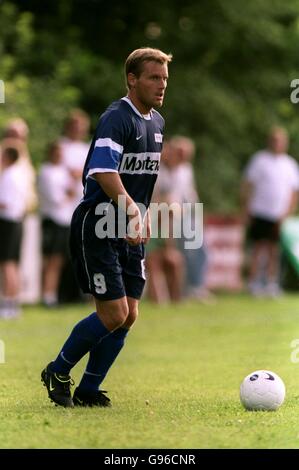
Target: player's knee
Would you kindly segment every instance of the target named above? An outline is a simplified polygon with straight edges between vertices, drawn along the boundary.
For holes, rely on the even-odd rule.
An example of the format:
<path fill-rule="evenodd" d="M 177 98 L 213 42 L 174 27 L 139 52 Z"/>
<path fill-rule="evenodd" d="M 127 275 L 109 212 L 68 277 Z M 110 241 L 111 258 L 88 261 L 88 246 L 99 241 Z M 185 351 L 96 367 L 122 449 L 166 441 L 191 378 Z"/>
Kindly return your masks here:
<path fill-rule="evenodd" d="M 129 313 L 129 308 L 127 304 L 128 303 L 122 302 L 115 306 L 112 312 L 110 317 L 111 321 L 113 324 L 113 329 L 118 328 L 124 325 L 128 317 Z"/>
<path fill-rule="evenodd" d="M 97 314 L 106 327 L 110 330 L 114 330 L 122 326 L 125 322 L 128 316 L 129 310 L 127 303 L 119 303 L 115 305 L 103 307 L 97 308 Z"/>
<path fill-rule="evenodd" d="M 138 316 L 138 307 L 134 307 L 134 308 L 129 310 L 127 318 L 125 322 L 125 326 L 128 328 L 130 328 L 135 322 Z"/>
<path fill-rule="evenodd" d="M 126 321 L 129 314 L 129 309 L 127 305 L 125 304 L 121 304 L 123 305 L 120 305 L 115 313 L 115 316 L 114 316 L 117 327 L 121 327 Z"/>

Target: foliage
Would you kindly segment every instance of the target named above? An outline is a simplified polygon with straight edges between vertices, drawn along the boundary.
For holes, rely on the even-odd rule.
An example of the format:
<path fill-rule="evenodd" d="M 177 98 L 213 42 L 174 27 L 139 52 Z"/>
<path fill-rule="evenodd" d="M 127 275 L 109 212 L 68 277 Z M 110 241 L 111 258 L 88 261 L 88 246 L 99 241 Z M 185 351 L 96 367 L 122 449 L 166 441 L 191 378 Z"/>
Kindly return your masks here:
<path fill-rule="evenodd" d="M 43 159 L 46 145 L 58 136 L 67 111 L 77 103 L 79 98 L 79 90 L 70 83 L 60 74 L 50 74 L 39 76 L 28 72 L 26 65 L 27 57 L 34 53 L 35 43 L 35 35 L 33 27 L 33 14 L 25 12 L 20 14 L 14 5 L 7 3 L 0 4 L 0 29 L 2 33 L 0 40 L 1 62 L 1 77 L 5 84 L 5 105 L 0 105 L 0 127 L 4 127 L 8 119 L 21 116 L 28 122 L 30 129 L 30 149 L 33 160 L 37 165 Z"/>
<path fill-rule="evenodd" d="M 46 141 L 59 133 L 63 119 L 72 105 L 80 106 L 90 113 L 94 127 L 99 115 L 111 101 L 125 94 L 123 75 L 123 61 L 131 50 L 146 45 L 160 48 L 175 55 L 170 70 L 169 88 L 162 113 L 166 119 L 168 135 L 183 133 L 195 139 L 197 146 L 196 169 L 200 195 L 211 211 L 228 212 L 238 207 L 238 189 L 241 172 L 250 155 L 264 145 L 266 133 L 271 125 L 279 123 L 287 127 L 291 136 L 291 153 L 299 159 L 299 120 L 296 106 L 290 102 L 290 81 L 297 77 L 299 62 L 297 47 L 299 36 L 299 0 L 262 0 L 238 0 L 164 1 L 154 0 L 149 2 L 110 0 L 63 0 L 47 3 L 47 9 L 38 0 L 7 0 L 0 3 L 0 39 L 1 77 L 7 85 L 7 105 L 0 107 L 0 126 L 13 114 L 22 114 L 28 121 L 32 130 L 31 144 L 34 161 L 40 161 Z"/>

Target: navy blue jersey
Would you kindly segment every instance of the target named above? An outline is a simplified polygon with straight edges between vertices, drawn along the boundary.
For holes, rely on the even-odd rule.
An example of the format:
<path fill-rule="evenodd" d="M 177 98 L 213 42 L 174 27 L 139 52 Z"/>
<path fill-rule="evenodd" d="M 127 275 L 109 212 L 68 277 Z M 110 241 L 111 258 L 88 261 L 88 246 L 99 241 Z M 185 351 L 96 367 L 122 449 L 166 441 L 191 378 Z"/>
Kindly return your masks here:
<path fill-rule="evenodd" d="M 101 202 L 110 202 L 109 198 L 92 176 L 94 173 L 113 172 L 118 172 L 127 192 L 136 203 L 141 203 L 148 208 L 150 202 L 155 182 L 158 175 L 164 127 L 164 120 L 158 112 L 153 110 L 146 116 L 141 114 L 127 97 L 125 97 L 111 104 L 100 118 L 85 164 L 83 175 L 84 195 L 82 203 L 88 207 L 94 207 Z"/>

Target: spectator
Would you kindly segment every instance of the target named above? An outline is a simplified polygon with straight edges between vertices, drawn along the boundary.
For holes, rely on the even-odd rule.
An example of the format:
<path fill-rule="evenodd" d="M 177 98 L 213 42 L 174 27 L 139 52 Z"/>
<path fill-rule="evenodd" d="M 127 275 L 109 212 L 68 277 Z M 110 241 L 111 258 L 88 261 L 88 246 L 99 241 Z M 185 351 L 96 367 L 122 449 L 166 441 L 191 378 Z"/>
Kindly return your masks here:
<path fill-rule="evenodd" d="M 180 252 L 177 247 L 177 240 L 174 239 L 171 232 L 169 238 L 162 237 L 161 230 L 161 218 L 168 217 L 170 229 L 176 222 L 176 213 L 166 211 L 162 211 L 157 214 L 152 214 L 152 220 L 153 234 L 158 234 L 158 238 L 151 237 L 147 246 L 146 253 L 146 266 L 148 274 L 147 279 L 147 294 L 150 300 L 157 303 L 162 303 L 170 301 L 175 302 L 180 301 L 182 297 L 182 291 L 184 279 L 184 260 Z M 173 187 L 172 176 L 177 164 L 174 158 L 170 159 L 170 147 L 168 141 L 164 141 L 161 158 L 162 158 L 158 177 L 152 200 L 156 203 L 165 203 L 169 205 L 173 202 L 171 198 Z"/>
<path fill-rule="evenodd" d="M 28 148 L 28 144 L 29 128 L 25 121 L 21 118 L 16 118 L 9 121 L 4 131 L 3 139 L 1 143 L 1 148 L 4 149 L 8 147 L 17 149 L 19 154 L 17 164 L 20 168 L 23 174 L 24 184 L 26 184 L 26 194 L 25 198 L 26 210 L 27 213 L 35 210 L 37 206 L 36 177 L 35 170 L 32 164 Z"/>
<path fill-rule="evenodd" d="M 47 157 L 47 161 L 41 166 L 38 178 L 38 187 L 40 198 L 40 209 L 42 220 L 42 245 L 43 261 L 42 284 L 42 298 L 44 305 L 51 307 L 57 305 L 58 301 L 58 291 L 60 278 L 63 266 L 65 262 L 68 251 L 68 244 L 69 230 L 73 209 L 73 202 L 74 190 L 72 189 L 74 181 L 69 172 L 62 163 L 62 153 L 60 143 L 54 143 L 49 146 Z"/>
<path fill-rule="evenodd" d="M 169 226 L 171 230 L 174 213 L 167 211 L 164 215 L 162 211 L 157 214 L 157 220 L 152 217 L 153 234 L 155 231 L 159 236 L 155 238 L 152 236 L 147 246 L 146 265 L 148 275 L 147 286 L 147 292 L 149 299 L 158 304 L 170 301 L 177 302 L 181 300 L 182 296 L 182 291 L 184 276 L 184 260 L 176 244 L 171 232 L 169 238 L 163 238 L 161 232 L 161 217 L 169 217 Z M 157 230 L 154 229 L 157 223 Z M 161 198 L 158 202 L 162 202 Z"/>
<path fill-rule="evenodd" d="M 16 148 L 6 147 L 1 153 L 1 160 L 2 172 L 0 176 L 0 269 L 2 284 L 2 295 L 0 303 L 0 318 L 12 318 L 18 316 L 20 312 L 19 299 L 20 280 L 19 277 L 19 266 L 21 242 L 22 238 L 22 222 L 26 208 L 25 200 L 26 188 L 21 167 L 18 163 L 20 156 Z"/>
<path fill-rule="evenodd" d="M 75 109 L 70 112 L 64 124 L 63 135 L 59 141 L 61 147 L 62 157 L 62 163 L 71 174 L 74 180 L 73 185 L 74 191 L 72 199 L 73 212 L 81 200 L 83 196 L 82 175 L 85 162 L 89 149 L 90 143 L 85 142 L 89 135 L 90 121 L 88 116 L 82 109 Z M 59 289 L 59 296 L 62 302 L 74 302 L 82 300 L 82 295 L 75 277 L 72 264 L 69 257 L 63 267 Z"/>
<path fill-rule="evenodd" d="M 87 137 L 89 132 L 90 122 L 88 115 L 83 111 L 79 109 L 74 109 L 68 117 L 65 123 L 63 136 L 60 140 L 62 155 L 62 164 L 71 172 L 72 176 L 75 180 L 75 186 L 76 190 L 73 196 L 73 208 L 75 208 L 83 196 L 82 180 L 82 176 L 84 165 L 89 149 L 90 144 L 86 142 Z"/>
<path fill-rule="evenodd" d="M 181 205 L 182 211 L 182 215 L 185 220 L 185 224 L 194 230 L 196 225 L 200 225 L 200 229 L 203 230 L 202 224 L 196 219 L 195 204 L 199 202 L 199 198 L 196 187 L 192 162 L 195 155 L 195 146 L 193 140 L 187 137 L 178 135 L 173 137 L 170 141 L 170 152 L 171 156 L 177 163 L 172 179 L 173 183 L 172 200 L 177 202 Z M 212 302 L 214 298 L 213 294 L 209 291 L 206 285 L 206 277 L 208 262 L 207 250 L 205 246 L 190 249 L 186 248 L 186 243 L 187 239 L 182 231 L 182 236 L 178 241 L 178 246 L 185 260 L 186 274 L 185 296 L 196 299 L 206 303 Z M 192 210 L 186 210 L 184 206 L 187 202 L 192 204 Z"/>
<path fill-rule="evenodd" d="M 279 281 L 279 240 L 281 223 L 293 212 L 297 205 L 299 185 L 299 174 L 297 162 L 286 153 L 288 148 L 288 136 L 286 130 L 276 126 L 271 131 L 268 138 L 268 148 L 260 151 L 253 155 L 245 171 L 242 187 L 242 197 L 244 218 L 248 223 L 248 238 L 252 246 L 252 252 L 250 257 L 249 276 L 249 291 L 256 296 L 263 295 L 278 296 L 281 292 Z M 264 279 L 262 280 L 262 268 L 264 268 Z"/>

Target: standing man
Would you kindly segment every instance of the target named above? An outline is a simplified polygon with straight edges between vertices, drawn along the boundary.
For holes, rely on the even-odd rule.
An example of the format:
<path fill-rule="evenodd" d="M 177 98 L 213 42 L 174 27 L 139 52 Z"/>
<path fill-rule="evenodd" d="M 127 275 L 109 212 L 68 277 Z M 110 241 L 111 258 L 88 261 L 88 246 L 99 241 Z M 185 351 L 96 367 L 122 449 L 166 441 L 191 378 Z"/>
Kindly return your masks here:
<path fill-rule="evenodd" d="M 298 162 L 287 154 L 288 144 L 288 136 L 285 129 L 277 127 L 271 130 L 268 139 L 268 148 L 253 155 L 246 169 L 242 187 L 242 193 L 245 217 L 248 218 L 248 237 L 252 245 L 252 254 L 250 258 L 249 275 L 249 290 L 254 296 L 267 295 L 274 297 L 280 294 L 279 277 L 279 247 L 280 227 L 285 218 L 296 209 L 298 200 L 299 180 Z M 263 267 L 265 280 L 261 283 L 261 267 Z"/>
<path fill-rule="evenodd" d="M 2 170 L 0 177 L 0 286 L 1 290 L 0 299 L 0 318 L 13 318 L 17 316 L 21 313 L 19 301 L 20 281 L 19 264 L 20 260 L 23 226 L 23 221 L 26 209 L 26 192 L 27 188 L 19 162 L 20 154 L 16 147 L 6 147 L 1 151 L 0 158 Z"/>
<path fill-rule="evenodd" d="M 75 209 L 81 200 L 82 196 L 82 174 L 87 154 L 91 143 L 85 141 L 89 138 L 90 120 L 87 114 L 82 109 L 75 109 L 70 112 L 67 118 L 64 126 L 63 135 L 59 140 L 62 156 L 62 163 L 69 172 L 74 180 L 74 188 L 72 200 L 73 202 L 73 211 Z"/>
<path fill-rule="evenodd" d="M 54 307 L 58 305 L 58 295 L 59 285 L 63 268 L 67 259 L 69 232 L 70 223 L 73 212 L 73 200 L 76 181 L 62 162 L 62 151 L 60 142 L 58 141 L 50 144 L 47 152 L 46 161 L 41 165 L 38 176 L 38 187 L 40 203 L 40 208 L 42 241 L 41 245 L 43 258 L 42 269 L 42 302 L 47 307 Z"/>
<path fill-rule="evenodd" d="M 42 371 L 42 380 L 48 391 L 49 398 L 57 404 L 65 407 L 80 406 L 110 406 L 110 400 L 99 387 L 124 344 L 125 339 L 138 314 L 138 303 L 144 287 L 144 245 L 150 237 L 150 222 L 147 214 L 141 214 L 138 204 L 148 209 L 158 172 L 164 126 L 164 119 L 153 108 L 162 106 L 168 77 L 168 64 L 173 57 L 157 49 L 141 48 L 132 52 L 126 60 L 125 71 L 128 92 L 127 96 L 111 104 L 100 118 L 85 164 L 83 176 L 84 197 L 74 213 L 71 226 L 71 254 L 81 288 L 86 293 L 91 293 L 95 299 L 96 311 L 76 324 L 56 359 Z M 117 222 L 119 212 L 125 211 L 129 229 L 125 236 L 119 236 L 116 224 L 116 234 L 103 236 L 97 228 L 102 219 L 97 208 L 106 204 L 106 214 L 114 213 Z M 72 381 L 69 372 L 88 351 L 89 359 L 81 381 L 72 398 L 70 388 Z M 130 230 L 133 223 L 135 230 Z"/>

